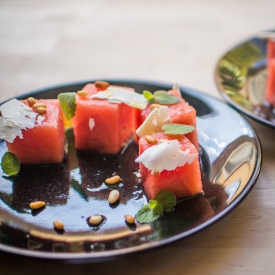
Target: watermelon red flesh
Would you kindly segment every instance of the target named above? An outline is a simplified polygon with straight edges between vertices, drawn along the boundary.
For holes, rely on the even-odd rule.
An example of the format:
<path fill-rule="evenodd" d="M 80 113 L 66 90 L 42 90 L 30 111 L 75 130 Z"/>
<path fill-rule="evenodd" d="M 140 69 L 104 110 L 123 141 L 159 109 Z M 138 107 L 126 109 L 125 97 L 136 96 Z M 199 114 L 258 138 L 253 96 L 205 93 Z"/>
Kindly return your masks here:
<path fill-rule="evenodd" d="M 168 105 L 169 109 L 169 115 L 171 119 L 172 123 L 191 125 L 195 127 L 195 130 L 190 133 L 186 134 L 186 136 L 195 146 L 199 151 L 199 146 L 196 128 L 196 110 L 191 106 L 183 99 L 180 96 L 180 102 L 176 104 Z M 152 111 L 150 107 L 150 105 L 148 105 L 146 109 L 141 112 L 136 112 L 136 128 L 138 128 L 150 113 Z M 173 90 L 171 90 L 167 92 L 174 95 L 178 97 L 179 97 L 178 93 Z"/>
<path fill-rule="evenodd" d="M 88 91 L 89 95 L 85 98 L 77 96 L 77 108 L 75 116 L 73 120 L 73 124 L 75 139 L 75 148 L 82 150 L 94 150 L 100 153 L 117 154 L 128 141 L 131 137 L 132 133 L 132 117 L 133 112 L 132 108 L 123 103 L 117 104 L 109 103 L 108 100 L 92 99 L 89 97 L 98 91 L 93 84 L 88 84 L 82 89 Z M 90 129 L 89 124 L 90 119 L 93 119 L 94 125 L 92 129 Z"/>
<path fill-rule="evenodd" d="M 13 143 L 7 143 L 8 151 L 14 153 L 19 159 L 22 164 L 29 164 L 52 163 L 61 163 L 63 159 L 64 155 L 64 149 L 65 135 L 63 123 L 63 119 L 60 107 L 59 100 L 44 100 L 40 99 L 42 100 L 37 100 L 37 103 L 45 103 L 47 107 L 47 111 L 45 114 L 45 118 L 40 126 L 36 121 L 35 127 L 31 129 L 22 130 L 23 138 L 24 139 L 16 138 Z M 28 105 L 26 101 L 22 101 L 27 105 Z"/>
<path fill-rule="evenodd" d="M 267 50 L 267 67 L 268 75 L 266 87 L 265 97 L 268 102 L 273 106 L 275 107 L 275 42 L 274 40 L 270 40 L 268 41 Z"/>
<path fill-rule="evenodd" d="M 273 59 L 275 58 L 275 40 L 269 39 L 267 43 L 267 62 L 268 62 Z"/>
<path fill-rule="evenodd" d="M 178 198 L 193 196 L 199 194 L 203 192 L 202 187 L 201 174 L 200 170 L 199 157 L 198 157 L 189 165 L 188 163 L 181 167 L 177 167 L 175 170 L 171 171 L 163 170 L 162 172 L 153 174 L 140 162 L 140 171 L 144 190 L 148 199 L 155 199 L 156 196 L 160 191 L 165 190 L 172 191 L 176 196 Z M 189 140 L 189 139 L 182 135 L 183 136 L 177 136 L 177 138 L 180 143 L 180 149 L 183 151 L 189 149 L 191 154 L 199 153 L 195 147 Z M 144 137 L 139 140 L 139 154 L 141 154 L 148 148 L 153 145 L 148 144 L 148 143 Z M 171 136 L 161 133 L 157 133 L 152 135 L 154 137 L 158 140 L 163 139 L 175 139 L 175 136 Z"/>
<path fill-rule="evenodd" d="M 139 109 L 136 109 L 136 107 L 133 111 L 133 127 L 134 139 L 137 144 L 138 144 L 139 140 L 139 136 L 136 133 L 136 131 L 141 125 L 145 119 L 143 115 L 142 114 L 145 110 L 143 111 Z"/>
<path fill-rule="evenodd" d="M 194 126 L 195 130 L 185 135 L 190 140 L 192 144 L 194 144 L 197 149 L 198 150 L 199 150 L 199 146 L 197 133 L 196 126 L 196 112 L 195 108 L 189 105 L 184 99 L 180 98 L 180 102 L 176 104 L 172 105 L 169 106 L 169 114 L 171 118 L 172 123 L 176 123 L 190 125 Z M 176 96 L 177 96 L 177 93 L 173 90 L 171 90 L 167 93 L 170 93 Z"/>

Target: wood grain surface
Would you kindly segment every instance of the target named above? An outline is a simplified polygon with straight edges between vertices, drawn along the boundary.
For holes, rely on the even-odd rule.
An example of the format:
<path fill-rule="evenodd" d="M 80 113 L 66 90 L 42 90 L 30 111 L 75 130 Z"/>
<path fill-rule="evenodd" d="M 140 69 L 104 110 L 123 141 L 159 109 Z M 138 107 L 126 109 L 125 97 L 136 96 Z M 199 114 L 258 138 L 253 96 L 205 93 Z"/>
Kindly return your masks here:
<path fill-rule="evenodd" d="M 275 0 L 245 0 L 241 1 L 207 0 L 134 1 L 112 0 L 80 0 L 76 1 L 30 0 L 0 0 L 0 102 L 4 100 L 26 92 L 53 85 L 83 80 L 115 78 L 147 80 L 175 83 L 196 89 L 221 99 L 214 82 L 214 68 L 220 56 L 236 44 L 258 32 L 275 28 Z M 57 274 L 105 274 L 148 274 L 152 275 L 171 274 L 275 274 L 275 128 L 270 128 L 249 119 L 259 136 L 263 150 L 263 164 L 261 173 L 253 190 L 237 208 L 227 216 L 215 224 L 195 235 L 160 248 L 126 256 L 125 258 L 106 263 L 76 263 L 72 264 L 55 261 L 33 259 L 0 252 L 0 274 Z"/>

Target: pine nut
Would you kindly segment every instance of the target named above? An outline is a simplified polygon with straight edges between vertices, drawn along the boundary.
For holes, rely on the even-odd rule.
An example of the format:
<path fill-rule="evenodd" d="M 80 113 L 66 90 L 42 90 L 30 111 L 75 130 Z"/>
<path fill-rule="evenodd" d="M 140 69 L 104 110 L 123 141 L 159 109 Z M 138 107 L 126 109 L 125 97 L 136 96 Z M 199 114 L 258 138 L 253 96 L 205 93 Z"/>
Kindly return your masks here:
<path fill-rule="evenodd" d="M 150 144 L 156 144 L 157 142 L 157 140 L 153 137 L 148 135 L 146 136 L 145 137 L 146 141 Z"/>
<path fill-rule="evenodd" d="M 32 107 L 36 109 L 40 107 L 42 107 L 46 108 L 46 104 L 44 103 L 35 103 Z"/>
<path fill-rule="evenodd" d="M 43 201 L 34 201 L 36 202 L 31 202 L 30 204 L 30 208 L 33 209 L 38 209 L 44 206 L 45 206 L 45 202 Z"/>
<path fill-rule="evenodd" d="M 96 88 L 105 89 L 109 87 L 110 85 L 108 82 L 104 81 L 96 81 L 94 84 Z"/>
<path fill-rule="evenodd" d="M 104 181 L 108 184 L 115 184 L 119 182 L 121 178 L 119 177 L 121 176 L 116 175 L 110 178 L 108 178 Z"/>
<path fill-rule="evenodd" d="M 64 228 L 64 223 L 60 221 L 56 220 L 54 221 L 53 222 L 54 228 L 58 230 L 63 230 Z"/>
<path fill-rule="evenodd" d="M 152 110 L 156 108 L 159 108 L 163 105 L 157 104 L 153 103 L 155 104 L 151 104 L 150 107 L 151 111 Z"/>
<path fill-rule="evenodd" d="M 33 106 L 36 102 L 36 99 L 32 97 L 30 97 L 27 99 L 27 103 L 28 101 L 29 106 Z"/>
<path fill-rule="evenodd" d="M 37 113 L 41 115 L 44 115 L 42 114 L 46 113 L 46 111 L 47 111 L 45 107 L 38 107 L 36 110 Z"/>
<path fill-rule="evenodd" d="M 101 223 L 103 219 L 101 215 L 94 215 L 89 218 L 89 223 L 92 225 L 97 225 Z"/>
<path fill-rule="evenodd" d="M 84 90 L 81 90 L 77 92 L 78 95 L 82 97 L 86 97 L 88 95 L 88 91 Z"/>
<path fill-rule="evenodd" d="M 120 194 L 118 190 L 112 190 L 109 195 L 108 198 L 108 200 L 110 204 L 114 204 L 119 198 Z"/>
<path fill-rule="evenodd" d="M 135 223 L 135 219 L 136 221 L 135 217 L 134 217 L 130 215 L 125 215 L 124 217 L 126 221 L 126 222 L 130 224 Z"/>

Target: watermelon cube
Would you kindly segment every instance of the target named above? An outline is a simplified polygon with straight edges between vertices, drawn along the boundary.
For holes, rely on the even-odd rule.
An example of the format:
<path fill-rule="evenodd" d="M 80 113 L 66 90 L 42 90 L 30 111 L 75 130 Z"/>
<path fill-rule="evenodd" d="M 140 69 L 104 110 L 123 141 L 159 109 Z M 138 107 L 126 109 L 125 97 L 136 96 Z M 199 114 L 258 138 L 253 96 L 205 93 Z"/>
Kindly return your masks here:
<path fill-rule="evenodd" d="M 62 112 L 60 106 L 59 101 L 54 99 L 43 99 L 35 101 L 38 103 L 42 103 L 46 104 L 47 112 L 43 115 L 44 119 L 39 123 L 37 118 L 37 120 L 34 128 L 22 130 L 23 138 L 17 137 L 15 139 L 12 143 L 7 142 L 8 151 L 14 153 L 19 159 L 22 164 L 31 164 L 54 163 L 59 163 L 63 162 L 64 154 L 65 134 L 63 122 Z M 28 105 L 26 100 L 22 102 Z"/>
<path fill-rule="evenodd" d="M 275 40 L 271 39 L 270 38 L 267 42 L 267 64 L 269 61 L 270 60 L 275 58 Z"/>
<path fill-rule="evenodd" d="M 269 61 L 268 70 L 268 75 L 266 87 L 266 91 L 265 95 L 266 99 L 271 105 L 275 107 L 275 58 L 273 58 L 273 59 Z"/>
<path fill-rule="evenodd" d="M 202 187 L 201 173 L 200 169 L 199 156 L 196 157 L 191 164 L 187 163 L 185 165 L 176 167 L 175 169 L 170 171 L 166 170 L 156 173 L 151 173 L 151 171 L 145 167 L 146 166 L 142 163 L 139 164 L 141 177 L 145 193 L 148 199 L 155 199 L 156 195 L 161 191 L 165 190 L 173 192 L 176 196 L 178 198 L 194 196 L 203 192 Z M 185 151 L 189 149 L 190 154 L 198 154 L 196 147 L 183 135 L 179 135 L 173 136 L 162 133 L 156 133 L 150 136 L 156 139 L 158 143 L 163 139 L 167 140 L 177 139 L 179 142 L 181 151 Z M 153 145 L 147 142 L 146 138 L 142 137 L 139 141 L 139 153 L 140 155 L 146 150 Z M 169 162 L 169 158 L 165 161 Z"/>
<path fill-rule="evenodd" d="M 173 123 L 191 125 L 195 127 L 195 130 L 187 134 L 186 135 L 186 136 L 195 146 L 199 151 L 199 146 L 197 133 L 196 128 L 196 110 L 191 106 L 182 98 L 180 96 L 180 102 L 179 102 L 175 104 L 167 105 L 169 108 L 169 115 L 172 122 Z M 137 110 L 135 112 L 135 120 L 136 128 L 138 128 L 143 122 L 150 113 L 152 111 L 150 103 L 145 110 L 141 110 L 143 111 Z M 171 90 L 167 92 L 169 93 L 179 97 L 178 93 L 174 90 Z M 138 140 L 136 136 L 135 135 L 135 139 Z"/>
<path fill-rule="evenodd" d="M 268 102 L 274 107 L 275 107 L 275 40 L 269 40 L 267 46 L 267 71 L 268 75 L 266 87 L 265 97 Z"/>
<path fill-rule="evenodd" d="M 73 126 L 75 138 L 75 148 L 81 150 L 93 150 L 100 153 L 117 154 L 122 149 L 132 136 L 133 108 L 123 103 L 111 103 L 106 99 L 94 99 L 90 97 L 99 91 L 94 84 L 88 84 L 82 89 L 88 91 L 88 96 L 82 97 L 77 95 L 77 106 L 76 113 L 73 119 Z M 124 89 L 130 89 L 129 87 Z"/>

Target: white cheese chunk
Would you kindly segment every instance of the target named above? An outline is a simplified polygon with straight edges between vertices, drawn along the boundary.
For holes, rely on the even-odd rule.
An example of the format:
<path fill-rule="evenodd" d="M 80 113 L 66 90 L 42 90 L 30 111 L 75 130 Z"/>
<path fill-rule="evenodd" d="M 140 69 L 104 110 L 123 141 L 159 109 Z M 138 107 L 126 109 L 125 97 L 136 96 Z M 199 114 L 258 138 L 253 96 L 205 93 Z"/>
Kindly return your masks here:
<path fill-rule="evenodd" d="M 191 164 L 194 161 L 198 154 L 190 154 L 189 148 L 185 151 L 180 151 L 180 145 L 178 140 L 170 140 L 170 141 L 157 144 L 150 147 L 141 154 L 135 161 L 143 164 L 147 169 L 151 171 L 152 174 L 161 172 L 164 170 L 170 171 L 174 170 L 178 167 L 184 166 L 187 163 Z"/>
<path fill-rule="evenodd" d="M 38 125 L 42 125 L 42 123 L 45 119 L 46 118 L 45 115 L 38 115 L 37 117 L 37 121 Z"/>
<path fill-rule="evenodd" d="M 18 136 L 22 139 L 23 138 L 21 128 L 15 125 L 6 119 L 0 116 L 0 139 L 10 142 L 13 142 L 16 137 Z"/>
<path fill-rule="evenodd" d="M 179 87 L 177 83 L 173 86 L 172 90 L 173 89 L 175 91 L 178 96 L 182 98 L 181 92 Z"/>
<path fill-rule="evenodd" d="M 93 127 L 94 129 L 95 124 L 95 120 L 92 118 L 90 118 L 89 121 L 89 128 L 92 132 Z"/>
<path fill-rule="evenodd" d="M 161 106 L 160 108 L 156 108 L 152 110 L 143 123 L 136 131 L 136 134 L 140 137 L 147 135 L 151 135 L 151 134 L 159 132 L 163 132 L 162 127 L 164 124 L 171 123 L 171 120 L 169 116 L 169 108 L 166 106 Z"/>
<path fill-rule="evenodd" d="M 21 129 L 30 128 L 28 129 L 34 128 L 37 115 L 30 107 L 19 101 L 15 99 L 13 99 L 0 106 L 0 112 L 1 116 L 0 123 L 0 138 L 9 142 L 13 142 L 18 135 L 21 139 L 23 138 Z"/>
<path fill-rule="evenodd" d="M 91 96 L 91 98 L 100 99 L 107 99 L 112 103 L 124 103 L 132 107 L 134 107 L 140 109 L 145 109 L 148 103 L 148 102 L 144 96 L 133 91 L 128 89 L 118 87 L 110 86 L 104 91 L 99 92 Z"/>

